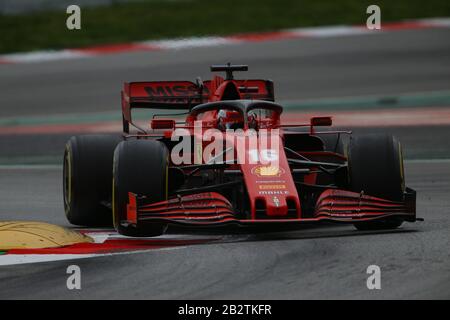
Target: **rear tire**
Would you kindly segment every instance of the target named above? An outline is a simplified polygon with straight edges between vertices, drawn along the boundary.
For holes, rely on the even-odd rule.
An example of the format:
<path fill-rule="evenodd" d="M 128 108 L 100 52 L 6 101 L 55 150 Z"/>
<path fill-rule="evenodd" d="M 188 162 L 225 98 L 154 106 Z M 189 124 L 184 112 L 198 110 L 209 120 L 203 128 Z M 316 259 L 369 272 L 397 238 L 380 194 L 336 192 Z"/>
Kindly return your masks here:
<path fill-rule="evenodd" d="M 71 137 L 67 143 L 64 154 L 63 173 L 63 193 L 64 207 L 67 219 L 71 224 L 90 227 L 101 226 L 111 226 L 112 222 L 111 209 L 106 206 L 111 200 L 112 161 L 115 148 L 122 139 L 121 137 L 106 135 L 84 135 Z"/>
<path fill-rule="evenodd" d="M 365 195 L 368 195 L 394 201 L 403 201 L 405 188 L 404 177 L 403 160 L 401 146 L 397 139 L 390 135 L 384 134 L 373 134 L 371 135 L 352 136 L 348 148 L 348 163 L 349 185 L 351 191 L 358 192 L 363 191 Z M 401 225 L 404 219 L 390 218 L 389 219 L 355 223 L 355 227 L 359 230 L 395 229 Z"/>
<path fill-rule="evenodd" d="M 324 151 L 332 152 L 337 153 L 343 155 L 345 155 L 345 144 L 343 140 L 343 136 L 340 134 L 318 134 L 318 135 L 322 140 L 324 144 Z"/>
<path fill-rule="evenodd" d="M 132 140 L 120 143 L 117 147 L 114 154 L 113 183 L 113 206 L 114 226 L 119 233 L 123 235 L 136 237 L 153 236 L 163 235 L 168 225 L 161 223 L 147 223 L 144 225 L 125 225 L 120 222 L 126 221 L 128 197 L 128 191 L 140 195 L 148 195 L 154 202 L 166 200 L 168 195 L 168 151 L 167 147 L 162 142 L 151 140 Z"/>

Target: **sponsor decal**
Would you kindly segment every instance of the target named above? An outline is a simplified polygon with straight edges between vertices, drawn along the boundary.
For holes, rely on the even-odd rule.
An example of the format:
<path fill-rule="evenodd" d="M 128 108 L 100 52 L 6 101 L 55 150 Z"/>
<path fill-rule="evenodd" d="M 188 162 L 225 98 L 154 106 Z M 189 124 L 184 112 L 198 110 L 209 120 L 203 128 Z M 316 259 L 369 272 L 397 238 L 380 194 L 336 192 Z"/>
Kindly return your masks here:
<path fill-rule="evenodd" d="M 261 195 L 288 195 L 289 193 L 289 191 L 287 190 L 269 190 L 265 191 L 259 191 L 258 194 Z"/>
<path fill-rule="evenodd" d="M 269 184 L 265 185 L 259 185 L 259 189 L 262 190 L 281 190 L 286 189 L 286 185 L 282 184 Z"/>
<path fill-rule="evenodd" d="M 266 166 L 260 165 L 260 166 L 253 167 L 251 172 L 259 177 L 271 177 L 276 176 L 278 177 L 285 173 L 284 169 L 280 167 L 276 166 Z"/>
<path fill-rule="evenodd" d="M 352 211 L 347 212 L 349 213 L 327 213 L 328 216 L 333 217 L 338 217 L 336 218 L 343 217 L 362 217 L 365 215 L 361 213 L 355 213 Z"/>
<path fill-rule="evenodd" d="M 159 96 L 167 97 L 193 94 L 197 93 L 197 89 L 195 86 L 179 85 L 156 85 L 154 86 L 148 86 L 144 87 L 144 89 L 150 97 L 151 96 L 156 96 L 161 97 Z"/>

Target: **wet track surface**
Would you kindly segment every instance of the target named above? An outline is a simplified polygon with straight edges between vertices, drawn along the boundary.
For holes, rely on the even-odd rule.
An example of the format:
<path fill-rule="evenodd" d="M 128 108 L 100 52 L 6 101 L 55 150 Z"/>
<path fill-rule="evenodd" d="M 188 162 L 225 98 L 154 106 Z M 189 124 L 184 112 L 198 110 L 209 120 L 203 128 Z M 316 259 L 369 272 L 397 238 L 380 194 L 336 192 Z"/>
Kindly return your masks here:
<path fill-rule="evenodd" d="M 407 184 L 418 191 L 418 216 L 425 218 L 425 222 L 407 223 L 399 230 L 387 232 L 358 232 L 351 226 L 328 226 L 287 232 L 252 234 L 211 231 L 208 235 L 217 239 L 214 243 L 79 260 L 0 267 L 0 298 L 246 298 L 250 299 L 345 298 L 450 298 L 450 161 L 429 159 L 449 158 L 450 126 L 400 127 L 373 129 L 394 132 L 403 142 L 406 158 L 413 160 L 406 163 Z M 118 110 L 120 84 L 125 80 L 170 79 L 192 79 L 197 75 L 208 78 L 208 64 L 227 61 L 250 64 L 250 76 L 269 77 L 275 81 L 277 96 L 283 100 L 375 94 L 385 94 L 450 89 L 450 29 L 439 30 L 402 31 L 374 36 L 339 37 L 326 39 L 288 40 L 278 42 L 164 52 L 126 54 L 95 59 L 0 67 L 0 117 L 4 117 Z M 68 226 L 62 209 L 61 171 L 59 167 L 27 167 L 0 167 L 0 219 L 40 220 Z M 0 157 L 55 156 L 61 153 L 67 135 L 35 135 L 31 136 L 1 136 L 0 141 Z M 66 267 L 74 262 L 82 271 L 82 291 L 69 291 L 66 287 Z M 373 264 L 380 266 L 382 274 L 382 290 L 368 290 L 366 286 L 366 268 Z M 180 230 L 170 230 L 169 235 L 180 235 Z"/>

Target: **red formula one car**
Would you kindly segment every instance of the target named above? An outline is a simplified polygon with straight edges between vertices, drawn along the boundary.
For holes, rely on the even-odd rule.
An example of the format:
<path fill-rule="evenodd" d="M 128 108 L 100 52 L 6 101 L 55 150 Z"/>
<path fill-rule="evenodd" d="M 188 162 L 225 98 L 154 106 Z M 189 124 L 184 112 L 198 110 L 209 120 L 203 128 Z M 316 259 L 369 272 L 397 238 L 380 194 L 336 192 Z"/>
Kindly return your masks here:
<path fill-rule="evenodd" d="M 89 135 L 71 137 L 66 146 L 64 160 L 64 206 L 68 220 L 74 225 L 95 226 L 113 223 L 119 233 L 131 236 L 154 236 L 163 234 L 168 225 L 175 224 L 187 226 L 215 226 L 224 224 L 279 226 L 330 221 L 354 224 L 357 229 L 368 230 L 397 228 L 405 221 L 416 222 L 416 191 L 405 187 L 401 144 L 392 136 L 383 134 L 354 136 L 350 131 L 342 131 L 318 129 L 332 124 L 331 117 L 315 117 L 305 124 L 284 124 L 279 120 L 284 107 L 274 102 L 273 83 L 269 80 L 235 80 L 232 72 L 248 70 L 246 65 L 228 65 L 211 66 L 212 71 L 226 71 L 226 78 L 215 76 L 212 81 L 170 81 L 125 83 L 122 93 L 123 136 Z M 186 117 L 183 121 L 173 120 L 182 114 L 154 114 L 148 129 L 132 121 L 131 110 L 144 108 L 183 110 Z"/>

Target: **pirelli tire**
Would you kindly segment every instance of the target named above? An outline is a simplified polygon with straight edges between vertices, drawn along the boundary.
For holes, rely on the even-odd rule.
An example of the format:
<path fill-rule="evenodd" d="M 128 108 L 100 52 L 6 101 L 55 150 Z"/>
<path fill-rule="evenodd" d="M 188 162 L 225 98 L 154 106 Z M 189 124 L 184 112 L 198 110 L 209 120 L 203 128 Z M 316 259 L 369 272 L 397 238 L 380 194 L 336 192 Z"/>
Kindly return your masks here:
<path fill-rule="evenodd" d="M 65 213 L 67 218 L 70 223 L 75 225 L 92 227 L 99 226 L 112 226 L 112 217 L 110 205 L 112 194 L 111 186 L 113 157 L 114 151 L 118 143 L 122 141 L 122 137 L 118 136 L 104 135 L 82 135 L 71 137 L 66 144 L 64 153 L 63 168 L 63 197 Z"/>
<path fill-rule="evenodd" d="M 119 233 L 123 235 L 137 237 L 158 236 L 163 234 L 167 228 L 167 224 L 156 222 L 150 222 L 134 224 L 128 224 L 124 223 L 127 219 L 127 206 L 129 198 L 129 192 L 141 195 L 148 195 L 154 202 L 166 200 L 168 195 L 168 169 L 169 153 L 167 147 L 159 141 L 139 139 L 121 142 L 117 147 L 114 153 L 113 176 L 113 208 L 114 226 Z"/>
<path fill-rule="evenodd" d="M 318 135 L 322 140 L 324 144 L 324 151 L 327 151 L 337 153 L 343 155 L 345 155 L 345 143 L 343 135 L 334 133 L 332 134 L 318 134 Z"/>
<path fill-rule="evenodd" d="M 364 192 L 364 194 L 381 198 L 393 201 L 403 201 L 405 188 L 403 160 L 401 144 L 396 138 L 391 135 L 385 134 L 371 134 L 367 135 L 357 135 L 350 138 L 348 149 L 348 173 L 350 190 L 357 192 Z M 358 230 L 369 230 L 392 229 L 399 227 L 404 220 L 400 218 L 386 218 L 388 219 L 356 223 L 355 226 Z"/>

